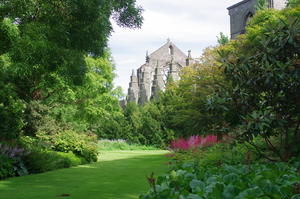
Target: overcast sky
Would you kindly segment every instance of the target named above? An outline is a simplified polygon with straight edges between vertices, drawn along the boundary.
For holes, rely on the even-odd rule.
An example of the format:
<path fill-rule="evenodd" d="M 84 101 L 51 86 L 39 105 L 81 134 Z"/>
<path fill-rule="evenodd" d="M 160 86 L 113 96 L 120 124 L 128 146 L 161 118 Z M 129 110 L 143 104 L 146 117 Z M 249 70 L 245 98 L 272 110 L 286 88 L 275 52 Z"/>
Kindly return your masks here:
<path fill-rule="evenodd" d="M 147 50 L 151 53 L 166 43 L 168 37 L 178 47 L 187 54 L 187 50 L 192 50 L 192 57 L 200 57 L 202 50 L 205 48 L 216 44 L 219 33 L 222 32 L 229 36 L 230 30 L 229 16 L 226 8 L 242 0 L 137 0 L 137 4 L 142 6 L 145 10 L 143 14 L 144 18 L 144 23 L 141 29 L 134 30 L 121 28 L 114 24 L 114 32 L 110 38 L 109 46 L 112 51 L 112 55 L 116 64 L 116 69 L 117 77 L 114 82 L 115 86 L 121 86 L 127 95 L 129 80 L 132 69 L 136 69 L 145 63 L 145 55 Z"/>

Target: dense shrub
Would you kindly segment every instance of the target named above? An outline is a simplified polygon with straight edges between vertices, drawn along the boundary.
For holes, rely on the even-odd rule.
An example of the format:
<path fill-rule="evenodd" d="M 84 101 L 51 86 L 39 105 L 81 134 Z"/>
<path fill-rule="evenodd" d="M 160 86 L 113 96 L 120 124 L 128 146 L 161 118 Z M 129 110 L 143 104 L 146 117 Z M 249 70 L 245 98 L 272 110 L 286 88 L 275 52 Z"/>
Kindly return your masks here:
<path fill-rule="evenodd" d="M 191 162 L 199 167 L 206 166 L 210 166 L 217 167 L 223 164 L 229 164 L 234 165 L 242 163 L 246 164 L 250 164 L 261 158 L 260 154 L 256 153 L 255 148 L 249 144 L 245 143 L 239 143 L 234 140 L 227 138 L 223 138 L 225 139 L 215 142 L 210 142 L 206 143 L 204 141 L 202 147 L 199 143 L 195 148 L 194 144 L 187 148 L 185 147 L 182 148 L 181 146 L 174 149 L 172 147 L 173 143 L 171 143 L 171 148 L 170 154 L 167 154 L 167 157 L 170 157 L 169 165 L 174 169 L 179 169 L 183 163 Z M 188 140 L 177 139 L 177 144 L 182 145 L 182 142 L 188 142 Z M 183 147 L 189 144 L 187 143 L 183 143 Z"/>
<path fill-rule="evenodd" d="M 10 177 L 15 176 L 15 172 L 13 162 L 14 164 L 13 160 L 5 156 L 0 154 L 0 180 L 6 178 Z"/>
<path fill-rule="evenodd" d="M 170 141 L 174 139 L 174 133 L 172 129 L 166 128 L 165 121 L 167 120 L 165 112 L 162 106 L 155 102 L 150 102 L 145 105 L 141 107 L 133 103 L 128 103 L 124 111 L 124 115 L 128 123 L 127 132 L 128 132 L 123 139 L 133 143 L 137 143 L 143 145 L 152 145 L 156 147 L 163 148 L 167 147 Z"/>
<path fill-rule="evenodd" d="M 25 113 L 25 117 L 27 122 L 25 129 L 25 134 L 29 136 L 23 136 L 22 139 L 27 148 L 33 148 L 33 150 L 40 149 L 44 149 L 57 151 L 64 152 L 68 153 L 70 151 L 79 156 L 85 158 L 87 162 L 97 161 L 96 138 L 93 134 L 81 133 L 75 132 L 72 128 L 66 124 L 60 123 L 55 120 L 51 115 L 50 107 L 38 101 L 31 101 L 28 105 Z"/>
<path fill-rule="evenodd" d="M 56 121 L 54 117 L 51 116 L 51 107 L 45 104 L 40 101 L 34 100 L 35 101 L 31 101 L 26 104 L 26 108 L 24 114 L 24 118 L 26 122 L 26 124 L 23 129 L 25 135 L 34 137 L 39 132 L 44 132 L 48 134 L 53 134 L 56 132 L 62 131 L 63 130 L 62 125 L 63 127 L 63 124 Z"/>
<path fill-rule="evenodd" d="M 300 12 L 299 7 L 291 9 L 286 9 L 281 11 L 271 10 L 265 10 L 258 12 L 251 21 L 247 29 L 246 34 L 222 47 L 219 52 L 226 77 L 227 80 L 231 82 L 234 88 L 231 96 L 231 100 L 239 113 L 236 128 L 235 133 L 241 140 L 253 143 L 253 138 L 258 137 L 262 137 L 269 149 L 274 155 L 268 158 L 274 160 L 278 159 L 287 161 L 290 158 L 300 153 L 300 149 L 298 144 L 300 140 L 300 133 L 299 129 L 300 119 L 300 106 L 299 102 L 300 96 L 299 92 L 300 88 L 300 65 L 299 58 L 300 34 L 298 30 L 300 29 Z"/>
<path fill-rule="evenodd" d="M 0 140 L 13 140 L 18 139 L 21 134 L 22 129 L 25 124 L 23 118 L 23 113 L 25 105 L 24 104 L 16 95 L 16 94 L 12 85 L 2 82 L 2 80 L 1 71 L 0 72 L 0 119 L 1 117 L 0 124 Z M 1 62 L 0 64 L 0 70 L 1 70 Z"/>
<path fill-rule="evenodd" d="M 53 170 L 57 169 L 66 168 L 73 166 L 76 166 L 82 164 L 86 162 L 83 158 L 80 158 L 75 155 L 71 152 L 67 153 L 51 151 L 34 151 L 36 152 L 32 152 L 25 157 L 25 164 L 30 173 L 39 173 Z"/>
<path fill-rule="evenodd" d="M 24 164 L 24 156 L 29 153 L 23 148 L 13 145 L 9 145 L 0 143 L 0 155 L 9 159 L 13 165 L 14 175 L 19 176 L 27 175 L 28 173 L 28 171 Z"/>
<path fill-rule="evenodd" d="M 64 153 L 72 152 L 76 155 L 83 158 L 88 162 L 93 162 L 97 161 L 97 157 L 98 153 L 96 143 L 96 139 L 95 135 L 91 134 L 80 134 L 70 130 L 65 130 L 67 131 L 58 132 L 54 134 L 49 135 L 41 133 L 41 131 L 38 135 L 38 138 L 49 144 L 50 148 L 55 151 L 66 152 Z"/>

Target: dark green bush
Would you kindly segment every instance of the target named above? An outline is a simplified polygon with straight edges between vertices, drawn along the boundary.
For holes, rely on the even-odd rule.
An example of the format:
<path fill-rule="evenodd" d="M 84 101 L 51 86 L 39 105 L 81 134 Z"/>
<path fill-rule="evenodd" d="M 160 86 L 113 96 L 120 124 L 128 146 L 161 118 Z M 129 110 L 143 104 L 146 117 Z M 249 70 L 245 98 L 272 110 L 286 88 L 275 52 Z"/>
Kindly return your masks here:
<path fill-rule="evenodd" d="M 14 165 L 14 164 L 13 160 L 5 156 L 1 155 L 0 156 L 0 179 L 2 179 L 10 177 L 15 176 Z"/>
<path fill-rule="evenodd" d="M 0 143 L 0 156 L 1 156 L 6 159 L 12 164 L 14 173 L 13 176 L 20 176 L 27 175 L 28 173 L 23 161 L 25 155 L 28 154 L 28 151 L 23 148 L 21 148 L 17 145 L 14 144 Z M 4 160 L 3 162 L 8 162 Z M 1 164 L 1 160 L 0 162 Z"/>
<path fill-rule="evenodd" d="M 24 118 L 26 122 L 26 124 L 23 129 L 24 130 L 24 134 L 28 136 L 34 136 L 39 132 L 44 132 L 48 134 L 52 134 L 56 132 L 62 131 L 62 128 L 60 123 L 56 121 L 54 117 L 52 117 L 50 113 L 51 111 L 51 107 L 45 104 L 41 101 L 37 101 L 33 100 L 35 101 L 31 101 L 26 104 L 26 108 L 24 114 Z"/>
<path fill-rule="evenodd" d="M 31 153 L 25 157 L 25 164 L 30 173 L 40 173 L 53 170 L 64 168 L 68 168 L 70 167 L 79 165 L 85 162 L 83 159 L 78 157 L 71 152 L 67 153 L 51 151 L 37 151 Z"/>
<path fill-rule="evenodd" d="M 241 121 L 235 124 L 234 129 L 238 129 L 235 136 L 254 145 L 253 138 L 261 137 L 266 144 L 268 151 L 264 150 L 259 150 L 259 146 L 255 146 L 266 158 L 274 161 L 278 160 L 287 161 L 292 157 L 300 154 L 299 141 L 300 143 L 300 105 L 299 101 L 300 97 L 300 62 L 299 57 L 300 35 L 299 31 L 300 27 L 300 6 L 292 9 L 286 9 L 279 11 L 269 9 L 258 12 L 249 23 L 245 34 L 227 44 L 219 52 L 226 79 L 234 86 L 230 98 L 238 114 L 237 121 Z M 272 157 L 268 154 L 270 150 L 272 153 Z"/>
<path fill-rule="evenodd" d="M 23 103 L 16 95 L 12 86 L 3 82 L 0 79 L 0 134 L 0 140 L 13 140 L 19 138 L 22 129 L 24 125 L 23 117 L 23 113 L 25 105 Z M 0 78 L 2 78 L 1 73 L 0 74 Z M 1 70 L 1 66 L 0 64 L 0 68 Z"/>
<path fill-rule="evenodd" d="M 248 164 L 255 161 L 259 159 L 258 155 L 255 153 L 255 149 L 250 145 L 246 143 L 242 144 L 234 143 L 227 144 L 229 143 L 221 143 L 214 146 L 210 147 L 205 151 L 203 153 L 199 161 L 200 166 L 219 166 L 223 164 L 227 164 L 236 165 L 241 163 Z"/>
<path fill-rule="evenodd" d="M 167 119 L 163 109 L 160 105 L 154 102 L 150 102 L 141 107 L 133 103 L 128 103 L 124 111 L 124 114 L 128 123 L 128 133 L 122 138 L 132 143 L 142 144 L 140 145 L 154 146 L 160 148 L 165 148 L 170 142 L 174 137 L 174 132 L 170 129 L 166 128 L 165 121 Z"/>

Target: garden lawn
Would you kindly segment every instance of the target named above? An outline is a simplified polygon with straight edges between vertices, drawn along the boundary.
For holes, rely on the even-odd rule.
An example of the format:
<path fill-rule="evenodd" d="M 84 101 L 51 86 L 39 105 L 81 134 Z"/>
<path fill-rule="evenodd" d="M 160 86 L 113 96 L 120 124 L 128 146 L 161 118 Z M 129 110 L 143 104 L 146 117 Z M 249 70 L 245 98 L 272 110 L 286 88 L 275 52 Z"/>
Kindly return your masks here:
<path fill-rule="evenodd" d="M 6 180 L 0 181 L 0 199 L 57 199 L 61 198 L 72 199 L 137 199 L 140 194 L 146 192 L 149 188 L 146 178 L 152 171 L 156 176 L 167 171 L 166 160 L 165 155 L 167 151 L 104 151 L 100 156 L 100 161 L 96 163 L 76 167 L 67 169 L 63 169 L 35 175 L 30 175 L 22 177 L 11 178 Z"/>

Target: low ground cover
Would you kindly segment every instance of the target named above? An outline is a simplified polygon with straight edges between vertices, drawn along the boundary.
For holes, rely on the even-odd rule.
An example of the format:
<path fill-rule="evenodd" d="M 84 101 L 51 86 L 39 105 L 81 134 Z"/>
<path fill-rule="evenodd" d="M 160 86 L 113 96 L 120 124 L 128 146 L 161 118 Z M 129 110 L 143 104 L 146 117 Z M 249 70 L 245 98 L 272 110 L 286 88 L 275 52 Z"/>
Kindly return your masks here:
<path fill-rule="evenodd" d="M 151 188 L 148 193 L 140 196 L 140 199 L 202 199 L 296 199 L 300 198 L 300 163 L 299 158 L 292 159 L 288 162 L 271 162 L 261 158 L 255 151 L 251 149 L 251 145 L 239 144 L 233 141 L 229 142 L 227 139 L 212 143 L 208 146 L 199 142 L 190 142 L 196 140 L 197 136 L 193 136 L 189 139 L 180 139 L 172 142 L 173 151 L 167 155 L 170 159 L 171 168 L 168 173 L 155 179 L 153 177 L 150 182 Z"/>
<path fill-rule="evenodd" d="M 165 165 L 166 159 L 164 155 L 167 151 L 139 151 L 102 151 L 99 162 L 91 164 L 39 174 L 7 179 L 0 182 L 0 199 L 44 199 L 63 198 L 76 199 L 80 198 L 89 199 L 136 199 L 142 193 L 146 191 L 148 187 L 146 177 L 149 173 L 162 174 L 167 171 L 167 166 Z"/>
<path fill-rule="evenodd" d="M 299 188 L 300 179 L 300 175 L 297 171 L 299 168 L 299 162 L 291 165 L 280 163 L 275 163 L 261 164 L 257 163 L 252 165 L 245 165 L 241 164 L 237 165 L 229 165 L 225 164 L 218 167 L 211 167 L 201 168 L 197 167 L 193 164 L 183 164 L 180 169 L 171 171 L 168 175 L 162 176 L 157 179 L 157 185 L 154 186 L 148 194 L 141 196 L 142 199 L 171 199 L 175 198 L 188 199 L 266 199 L 296 199 L 300 198 Z"/>

